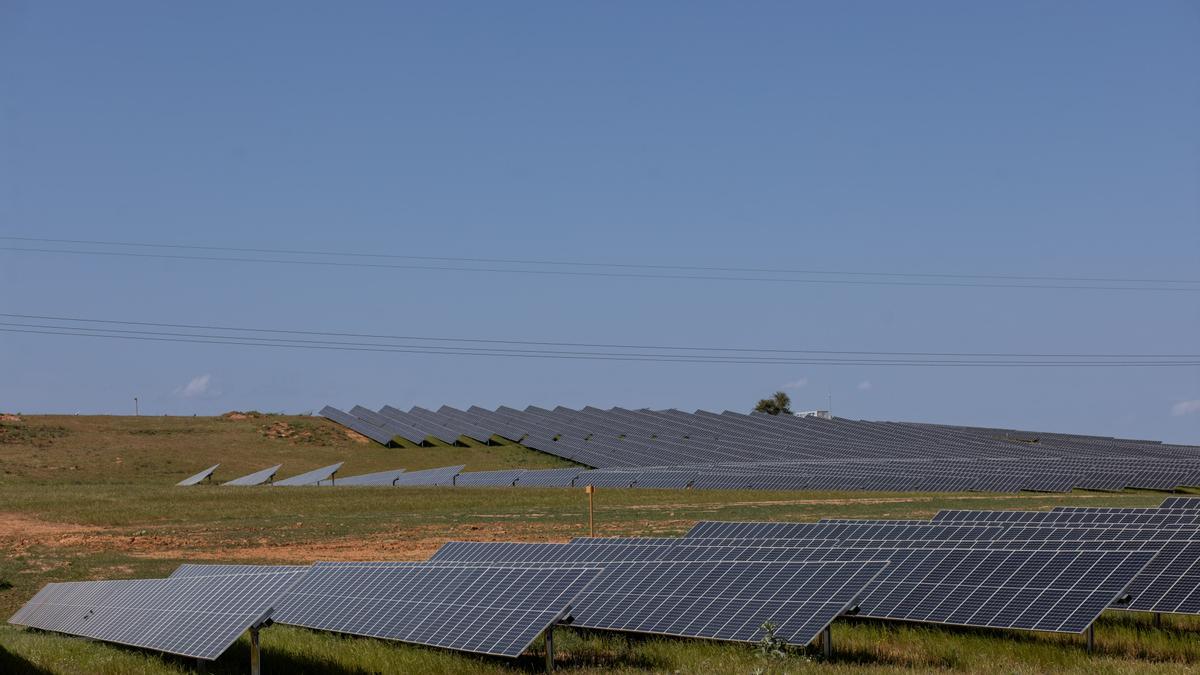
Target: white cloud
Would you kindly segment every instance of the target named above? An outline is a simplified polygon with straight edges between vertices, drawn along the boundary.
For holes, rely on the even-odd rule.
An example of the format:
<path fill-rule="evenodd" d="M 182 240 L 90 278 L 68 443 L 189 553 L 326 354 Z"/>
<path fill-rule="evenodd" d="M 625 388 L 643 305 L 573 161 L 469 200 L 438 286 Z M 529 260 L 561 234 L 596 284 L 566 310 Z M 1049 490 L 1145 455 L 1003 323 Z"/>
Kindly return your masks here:
<path fill-rule="evenodd" d="M 857 389 L 864 391 L 868 391 L 873 388 L 873 384 L 868 380 L 864 380 L 857 385 Z"/>
<path fill-rule="evenodd" d="M 784 389 L 799 389 L 807 386 L 808 382 L 808 378 L 800 378 L 786 383 L 781 387 Z"/>
<path fill-rule="evenodd" d="M 185 385 L 176 389 L 175 394 L 184 398 L 195 398 L 219 393 L 212 388 L 212 378 L 211 374 L 203 374 L 193 378 Z"/>
<path fill-rule="evenodd" d="M 1200 414 L 1200 398 L 1194 400 L 1180 401 L 1172 406 L 1171 413 L 1174 416 L 1182 416 Z"/>

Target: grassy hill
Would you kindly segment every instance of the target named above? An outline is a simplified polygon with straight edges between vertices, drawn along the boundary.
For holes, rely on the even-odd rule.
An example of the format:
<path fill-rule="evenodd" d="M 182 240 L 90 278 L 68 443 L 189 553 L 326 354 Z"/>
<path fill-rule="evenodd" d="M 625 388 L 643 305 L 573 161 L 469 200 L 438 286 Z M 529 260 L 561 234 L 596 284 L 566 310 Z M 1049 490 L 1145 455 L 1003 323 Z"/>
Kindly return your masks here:
<path fill-rule="evenodd" d="M 274 415 L 251 412 L 215 417 L 25 416 L 0 422 L 0 484 L 7 482 L 171 484 L 216 463 L 222 464 L 215 477 L 220 482 L 282 462 L 280 478 L 345 460 L 341 476 L 398 468 L 411 470 L 461 464 L 472 470 L 512 468 L 551 468 L 572 465 L 556 457 L 518 447 L 438 448 L 388 449 L 321 417 Z"/>
<path fill-rule="evenodd" d="M 344 475 L 401 467 L 416 469 L 464 463 L 470 470 L 564 466 L 564 461 L 519 447 L 387 449 L 362 440 L 319 418 L 288 416 L 193 418 L 35 416 L 0 423 L 0 615 L 6 618 L 48 581 L 163 576 L 181 562 L 309 563 L 315 560 L 422 560 L 447 540 L 563 541 L 587 533 L 586 499 L 581 490 L 489 488 L 174 488 L 174 481 L 220 461 L 219 481 L 282 462 L 281 477 L 344 460 Z M 1158 628 L 1145 617 L 1114 613 L 1097 624 L 1098 655 L 1086 656 L 1076 637 L 859 621 L 837 621 L 833 662 L 802 651 L 783 661 L 762 660 L 747 646 L 559 631 L 559 671 L 570 673 L 843 673 L 950 672 L 1191 673 L 1200 668 L 1200 619 L 1171 616 Z M 814 520 L 824 517 L 925 518 L 943 508 L 1043 509 L 1062 504 L 1141 506 L 1158 504 L 1161 493 L 1037 495 L 637 490 L 601 490 L 595 496 L 598 535 L 675 535 L 700 519 Z M 263 632 L 265 673 L 512 673 L 541 670 L 536 652 L 516 663 L 275 626 Z M 135 673 L 188 672 L 191 664 L 162 655 L 0 625 L 0 673 L 131 675 Z M 209 669 L 215 673 L 245 673 L 247 653 L 244 641 Z"/>

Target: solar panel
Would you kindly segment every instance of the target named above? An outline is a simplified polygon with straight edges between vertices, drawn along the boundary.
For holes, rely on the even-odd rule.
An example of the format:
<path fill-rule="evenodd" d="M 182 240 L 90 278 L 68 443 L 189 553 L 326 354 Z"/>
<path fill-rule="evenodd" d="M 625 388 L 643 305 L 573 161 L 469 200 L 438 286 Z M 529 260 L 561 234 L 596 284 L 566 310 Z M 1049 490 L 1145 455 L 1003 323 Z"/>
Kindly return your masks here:
<path fill-rule="evenodd" d="M 320 468 L 304 473 L 273 483 L 276 486 L 303 486 L 318 485 L 323 481 L 328 480 L 332 480 L 334 475 L 342 467 L 343 461 L 338 463 Z"/>
<path fill-rule="evenodd" d="M 192 486 L 200 483 L 210 478 L 215 471 L 220 465 L 218 463 L 194 475 L 184 479 L 176 484 L 178 486 Z"/>
<path fill-rule="evenodd" d="M 377 426 L 358 419 L 353 416 L 330 406 L 327 406 L 320 411 L 321 416 L 369 438 L 385 446 L 392 445 L 393 434 Z"/>
<path fill-rule="evenodd" d="M 401 474 L 405 473 L 405 469 L 396 469 L 348 477 L 339 479 L 335 485 L 340 486 L 391 486 L 395 480 L 397 480 Z"/>
<path fill-rule="evenodd" d="M 419 471 L 407 472 L 396 477 L 391 483 L 395 486 L 424 486 L 453 485 L 455 477 L 461 472 L 465 465 L 457 465 L 459 466 L 443 467 Z"/>
<path fill-rule="evenodd" d="M 190 657 L 211 660 L 217 658 L 243 633 L 268 618 L 277 599 L 302 575 L 303 571 L 284 571 L 267 574 L 181 577 L 177 578 L 56 583 L 47 585 L 10 619 L 10 623 Z"/>
<path fill-rule="evenodd" d="M 1156 554 L 1154 550 L 1025 550 L 958 548 L 931 543 L 927 547 L 822 549 L 807 547 L 709 547 L 685 545 L 672 547 L 664 558 L 684 558 L 776 561 L 821 559 L 826 560 L 886 559 L 892 564 L 870 584 L 859 604 L 860 616 L 889 619 L 970 626 L 1081 633 L 1119 596 Z"/>
<path fill-rule="evenodd" d="M 282 465 L 280 464 L 241 477 L 224 483 L 225 486 L 256 486 L 270 481 L 274 476 Z"/>
<path fill-rule="evenodd" d="M 792 644 L 807 644 L 858 599 L 868 585 L 888 564 L 882 561 L 785 562 L 661 562 L 607 563 L 595 586 L 582 595 L 573 611 L 574 625 L 585 628 L 747 642 L 763 638 L 762 624 L 770 622 L 776 626 L 776 634 Z"/>
<path fill-rule="evenodd" d="M 1200 448 L 1126 439 L 929 424 L 784 418 L 727 412 L 723 413 L 556 407 L 552 410 L 530 406 L 523 410 L 500 406 L 494 412 L 473 406 L 465 412 L 444 406 L 435 411 L 418 408 L 405 412 L 385 406 L 377 413 L 356 406 L 349 415 L 330 409 L 322 412 L 336 422 L 374 434 L 397 434 L 419 444 L 435 436 L 448 442 L 467 436 L 479 439 L 510 438 L 526 446 L 599 470 L 588 479 L 595 485 L 708 489 L 964 491 L 1068 491 L 1074 488 L 1120 490 L 1126 487 L 1158 489 L 1200 484 Z M 530 476 L 516 483 L 520 486 L 578 485 L 561 476 Z"/>
<path fill-rule="evenodd" d="M 516 481 L 516 486 L 521 487 L 572 487 L 574 479 L 586 469 L 580 468 L 565 468 L 561 469 L 529 470 Z"/>
<path fill-rule="evenodd" d="M 625 561 L 654 560 L 661 556 L 666 547 L 654 545 L 624 544 L 597 544 L 587 545 L 552 543 L 480 542 L 447 542 L 430 558 L 431 562 L 443 563 L 450 562 L 501 562 L 555 564 L 595 563 L 609 561 Z"/>
<path fill-rule="evenodd" d="M 232 564 L 182 564 L 171 573 L 168 578 L 262 574 L 273 574 L 283 572 L 296 572 L 308 570 L 308 565 L 254 565 Z"/>
<path fill-rule="evenodd" d="M 459 473 L 454 479 L 454 485 L 466 487 L 478 486 L 509 487 L 513 486 L 521 475 L 525 473 L 526 469 L 503 470 Z"/>
<path fill-rule="evenodd" d="M 1165 613 L 1200 614 L 1200 541 L 1172 541 L 1163 543 L 1157 556 L 1137 577 L 1128 589 L 1133 598 L 1127 609 L 1134 611 Z"/>
<path fill-rule="evenodd" d="M 942 511 L 935 515 L 934 522 L 944 524 L 971 522 L 980 523 L 1044 524 L 1050 526 L 1061 527 L 1079 524 L 1143 526 L 1159 525 L 1177 527 L 1200 525 L 1200 511 L 1160 509 L 1156 508 L 1141 509 L 1117 508 L 1056 507 L 1053 511 Z"/>
<path fill-rule="evenodd" d="M 581 567 L 569 568 L 502 566 L 450 566 L 425 563 L 316 563 L 286 595 L 274 617 L 275 622 L 329 631 L 508 657 L 518 657 L 538 635 L 564 615 L 575 599 L 598 574 L 598 569 Z"/>
<path fill-rule="evenodd" d="M 1158 508 L 1169 509 L 1200 509 L 1200 497 L 1174 497 L 1165 499 Z"/>
<path fill-rule="evenodd" d="M 450 542 L 437 552 L 432 561 L 444 565 L 457 560 L 469 564 L 510 564 L 537 565 L 594 564 L 604 567 L 595 585 L 581 596 L 573 613 L 573 624 L 579 627 L 741 641 L 761 639 L 761 623 L 771 621 L 779 626 L 778 634 L 797 644 L 807 644 L 856 597 L 864 585 L 882 569 L 864 569 L 863 561 L 797 564 L 790 560 L 783 566 L 685 560 L 659 561 L 675 549 L 673 545 L 606 543 L 592 542 L 588 544 L 555 544 L 475 542 Z"/>

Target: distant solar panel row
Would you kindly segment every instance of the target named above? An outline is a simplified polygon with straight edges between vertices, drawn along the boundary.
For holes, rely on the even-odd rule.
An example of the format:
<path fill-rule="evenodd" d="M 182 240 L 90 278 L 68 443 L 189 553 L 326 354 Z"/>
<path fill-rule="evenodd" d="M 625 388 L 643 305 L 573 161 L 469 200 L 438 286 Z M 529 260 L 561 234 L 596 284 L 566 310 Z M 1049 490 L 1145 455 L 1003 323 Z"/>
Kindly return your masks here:
<path fill-rule="evenodd" d="M 407 411 L 384 405 L 378 412 L 355 406 L 348 414 L 328 407 L 321 414 L 360 433 L 367 424 L 370 438 L 400 445 L 480 443 L 515 443 L 582 464 L 595 470 L 520 478 L 516 483 L 473 483 L 524 486 L 594 486 L 711 489 L 946 491 L 986 491 L 990 492 L 1149 489 L 1167 489 L 1200 485 L 1200 447 L 1113 438 L 928 424 L 862 421 L 754 414 L 608 409 L 478 408 L 460 410 L 445 406 L 435 411 L 415 407 Z"/>

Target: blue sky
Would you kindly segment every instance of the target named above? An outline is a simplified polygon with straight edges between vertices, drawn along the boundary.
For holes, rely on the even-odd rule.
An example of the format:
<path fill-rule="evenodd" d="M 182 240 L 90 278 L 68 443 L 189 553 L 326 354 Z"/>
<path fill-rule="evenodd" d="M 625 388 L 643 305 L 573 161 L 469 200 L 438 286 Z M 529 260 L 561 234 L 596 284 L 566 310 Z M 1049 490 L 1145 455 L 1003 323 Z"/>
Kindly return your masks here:
<path fill-rule="evenodd" d="M 1194 2 L 1163 2 L 355 3 L 107 3 L 7 2 L 0 5 L 0 235 L 418 255 L 963 274 L 1200 278 L 1200 10 Z M 0 312 L 128 320 L 393 334 L 655 344 L 897 351 L 1198 353 L 1200 293 L 782 284 L 204 262 L 0 251 Z M 202 414 L 249 408 L 302 411 L 333 405 L 578 405 L 740 409 L 787 383 L 798 408 L 825 407 L 847 417 L 1000 425 L 1200 442 L 1199 368 L 919 368 L 631 363 L 301 351 L 0 333 L 0 409 L 27 412 L 128 412 L 136 395 L 145 413 Z"/>

